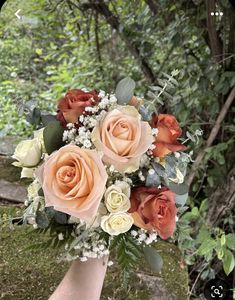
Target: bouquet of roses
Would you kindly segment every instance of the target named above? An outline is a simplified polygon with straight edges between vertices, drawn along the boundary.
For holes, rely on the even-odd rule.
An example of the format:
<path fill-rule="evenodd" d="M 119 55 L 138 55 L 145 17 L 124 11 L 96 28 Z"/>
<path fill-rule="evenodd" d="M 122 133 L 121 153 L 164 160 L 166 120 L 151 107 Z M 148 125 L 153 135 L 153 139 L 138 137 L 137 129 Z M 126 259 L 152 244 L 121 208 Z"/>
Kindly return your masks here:
<path fill-rule="evenodd" d="M 35 132 L 33 139 L 23 141 L 17 146 L 13 157 L 16 159 L 15 166 L 22 167 L 22 177 L 31 177 L 32 181 L 28 188 L 28 199 L 25 203 L 26 207 L 22 221 L 33 225 L 36 230 L 49 233 L 50 239 L 46 246 L 64 247 L 63 259 L 69 260 L 78 259 L 85 261 L 89 258 L 100 258 L 113 252 L 124 271 L 128 271 L 139 259 L 144 254 L 148 262 L 156 266 L 156 261 L 160 264 L 161 257 L 151 245 L 159 239 L 169 239 L 175 231 L 177 219 L 177 207 L 183 207 L 188 194 L 184 182 L 189 155 L 181 151 L 185 150 L 186 146 L 178 141 L 182 132 L 174 115 L 154 113 L 147 101 L 134 96 L 135 83 L 131 78 L 125 78 L 118 83 L 115 93 L 109 94 L 102 91 L 79 89 L 69 90 L 59 102 L 57 116 L 41 114 L 34 110 L 33 115 L 37 117 L 37 124 L 42 127 Z"/>

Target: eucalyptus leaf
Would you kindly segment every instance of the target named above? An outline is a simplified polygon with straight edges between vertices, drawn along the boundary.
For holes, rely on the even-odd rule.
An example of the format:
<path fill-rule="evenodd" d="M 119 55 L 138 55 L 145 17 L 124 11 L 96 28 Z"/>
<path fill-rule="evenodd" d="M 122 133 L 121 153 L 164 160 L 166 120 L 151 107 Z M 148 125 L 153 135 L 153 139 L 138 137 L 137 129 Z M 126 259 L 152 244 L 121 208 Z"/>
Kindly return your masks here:
<path fill-rule="evenodd" d="M 146 247 L 143 248 L 144 256 L 150 267 L 153 271 L 158 273 L 159 272 L 161 271 L 163 265 L 163 261 L 161 256 L 159 254 L 155 248 L 146 246 Z"/>
<path fill-rule="evenodd" d="M 54 218 L 57 223 L 62 224 L 67 224 L 68 220 L 68 215 L 66 214 L 55 210 Z"/>
<path fill-rule="evenodd" d="M 49 122 L 56 121 L 55 116 L 55 115 L 45 113 L 41 113 L 41 119 L 43 126 L 46 126 Z"/>
<path fill-rule="evenodd" d="M 157 174 L 161 177 L 165 177 L 166 174 L 165 171 L 164 167 L 162 165 L 158 163 L 152 163 L 152 166 Z"/>
<path fill-rule="evenodd" d="M 176 204 L 183 206 L 184 206 L 186 202 L 188 197 L 188 193 L 187 193 L 183 195 L 179 195 L 175 194 L 175 200 Z"/>
<path fill-rule="evenodd" d="M 36 223 L 38 226 L 38 227 L 43 229 L 48 227 L 50 222 L 45 212 L 39 211 L 37 211 L 36 218 Z"/>
<path fill-rule="evenodd" d="M 55 216 L 55 211 L 53 207 L 45 207 L 45 212 L 50 220 L 51 219 Z"/>
<path fill-rule="evenodd" d="M 147 109 L 146 107 L 142 106 L 140 106 L 139 111 L 139 112 L 141 115 L 143 121 L 150 121 L 152 116 L 152 112 Z"/>
<path fill-rule="evenodd" d="M 42 188 L 40 188 L 38 192 L 38 196 L 44 197 L 44 193 Z"/>
<path fill-rule="evenodd" d="M 117 85 L 115 92 L 118 104 L 122 105 L 126 104 L 130 101 L 134 94 L 135 85 L 135 81 L 131 78 L 129 77 L 125 77 L 127 78 L 122 79 Z"/>
<path fill-rule="evenodd" d="M 177 160 L 175 156 L 173 155 L 167 155 L 165 158 L 165 170 L 168 177 L 169 178 L 174 178 L 176 175 L 176 168 L 175 168 L 177 164 Z"/>
<path fill-rule="evenodd" d="M 185 183 L 179 184 L 171 183 L 170 182 L 169 187 L 175 194 L 180 195 L 186 195 L 184 194 L 188 193 L 189 189 L 188 185 Z"/>
<path fill-rule="evenodd" d="M 65 145 L 65 144 L 62 139 L 63 139 L 63 134 L 64 130 L 63 128 L 58 121 L 52 121 L 54 122 L 49 122 L 47 126 L 45 128 L 43 132 L 43 135 L 45 147 L 48 154 L 50 154 L 54 151 L 59 149 L 60 148 Z"/>
<path fill-rule="evenodd" d="M 158 174 L 156 172 L 153 174 L 149 174 L 149 172 L 146 178 L 146 186 L 150 187 L 159 186 L 161 184 L 161 180 Z"/>
<path fill-rule="evenodd" d="M 175 193 L 175 200 L 176 204 L 183 206 L 185 205 L 186 201 L 187 201 L 189 188 L 187 184 L 184 183 L 180 184 L 170 183 L 168 187 Z"/>

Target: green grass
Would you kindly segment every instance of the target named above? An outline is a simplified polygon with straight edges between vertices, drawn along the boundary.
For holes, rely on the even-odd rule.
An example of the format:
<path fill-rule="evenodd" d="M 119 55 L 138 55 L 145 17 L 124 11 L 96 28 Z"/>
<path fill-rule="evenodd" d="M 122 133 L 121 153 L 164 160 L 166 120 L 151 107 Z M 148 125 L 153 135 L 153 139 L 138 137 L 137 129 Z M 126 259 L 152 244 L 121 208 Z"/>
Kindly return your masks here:
<path fill-rule="evenodd" d="M 48 251 L 42 250 L 24 250 L 29 246 L 41 240 L 45 237 L 32 232 L 32 226 L 15 226 L 11 230 L 8 226 L 0 229 L 0 299 L 34 300 L 47 299 L 52 293 L 63 277 L 70 263 L 58 263 L 57 260 L 58 253 L 54 250 L 48 248 Z M 182 270 L 180 254 L 176 247 L 169 247 L 169 243 L 164 243 L 158 242 L 158 247 L 163 255 L 164 262 L 164 266 L 160 276 L 162 277 L 168 290 L 176 294 L 179 300 L 187 299 L 186 295 L 187 291 L 187 272 Z M 127 292 L 120 284 L 120 275 L 116 266 L 113 267 L 110 267 L 107 274 L 101 299 L 104 300 L 119 300 L 123 299 L 130 300 L 148 300 L 150 292 L 145 283 L 133 275 Z M 9 214 L 14 215 L 20 214 L 20 209 L 15 207 L 5 206 L 0 206 L 0 216 Z M 147 274 L 152 274 L 147 270 Z"/>

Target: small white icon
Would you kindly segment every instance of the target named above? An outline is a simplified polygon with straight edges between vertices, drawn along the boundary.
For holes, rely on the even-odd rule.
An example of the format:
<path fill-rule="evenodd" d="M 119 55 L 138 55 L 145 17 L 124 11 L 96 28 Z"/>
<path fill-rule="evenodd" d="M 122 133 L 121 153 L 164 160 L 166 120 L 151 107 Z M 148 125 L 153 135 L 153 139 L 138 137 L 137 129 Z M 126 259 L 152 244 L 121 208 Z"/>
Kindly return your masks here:
<path fill-rule="evenodd" d="M 22 9 L 18 9 L 15 14 L 15 16 L 19 19 L 23 18 L 19 15 L 19 14 L 21 10 Z"/>
<path fill-rule="evenodd" d="M 222 294 L 223 290 L 223 286 L 220 285 L 217 289 L 215 286 L 211 286 L 211 297 L 213 298 L 217 297 L 217 294 L 219 298 L 222 298 L 223 296 L 223 292 Z"/>
<path fill-rule="evenodd" d="M 223 16 L 223 12 L 211 12 L 211 16 L 215 16 L 213 15 L 218 16 L 220 16 L 218 15 Z"/>

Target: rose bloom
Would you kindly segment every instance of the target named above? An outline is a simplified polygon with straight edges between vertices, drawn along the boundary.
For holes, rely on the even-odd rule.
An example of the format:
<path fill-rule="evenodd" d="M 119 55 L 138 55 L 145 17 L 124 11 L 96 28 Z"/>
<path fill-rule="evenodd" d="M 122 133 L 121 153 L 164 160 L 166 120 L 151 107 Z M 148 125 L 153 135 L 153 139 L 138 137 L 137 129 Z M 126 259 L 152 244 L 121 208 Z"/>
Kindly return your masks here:
<path fill-rule="evenodd" d="M 145 153 L 153 142 L 153 137 L 151 132 L 151 128 L 147 122 L 141 121 L 141 117 L 136 108 L 126 105 L 128 106 L 119 106 L 115 109 L 107 113 L 101 121 L 97 124 L 92 133 L 91 138 L 96 148 L 104 153 L 103 160 L 105 164 L 112 165 L 120 172 L 125 172 L 130 173 L 135 171 L 139 168 L 140 156 Z"/>
<path fill-rule="evenodd" d="M 150 124 L 152 128 L 156 128 L 158 129 L 158 133 L 156 137 L 154 145 L 157 147 L 153 150 L 153 155 L 156 157 L 163 157 L 171 152 L 180 151 L 186 150 L 186 146 L 185 146 L 181 144 L 176 140 L 181 136 L 182 132 L 182 131 L 176 119 L 173 115 L 163 114 L 159 114 L 158 116 L 154 113 L 151 120 Z"/>
<path fill-rule="evenodd" d="M 133 224 L 133 219 L 131 215 L 127 213 L 112 213 L 110 214 L 102 217 L 101 220 L 101 227 L 104 231 L 113 236 L 115 236 L 125 232 L 129 231 Z"/>
<path fill-rule="evenodd" d="M 177 212 L 175 204 L 175 194 L 167 188 L 145 187 L 137 187 L 132 189 L 131 196 L 131 207 L 129 211 L 131 213 L 134 220 L 134 224 L 139 227 L 148 230 L 156 230 L 162 239 L 166 239 L 171 236 L 172 236 L 176 225 L 176 212 Z"/>
<path fill-rule="evenodd" d="M 34 132 L 34 139 L 21 141 L 17 146 L 12 157 L 18 161 L 14 162 L 13 161 L 13 165 L 19 167 L 27 168 L 31 168 L 37 166 L 41 160 L 42 154 L 45 153 L 45 148 L 43 138 L 43 132 L 44 128 L 41 129 Z"/>
<path fill-rule="evenodd" d="M 97 151 L 93 150 L 82 149 L 74 145 L 68 145 L 61 148 L 56 152 L 50 155 L 48 159 L 38 170 L 36 174 L 38 176 L 44 192 L 46 206 L 53 206 L 57 210 L 86 221 L 91 220 L 96 215 L 101 199 L 103 195 L 107 178 L 107 174 L 105 168 Z"/>
<path fill-rule="evenodd" d="M 126 212 L 129 210 L 130 206 L 130 199 L 129 201 L 130 195 L 130 187 L 126 182 L 122 181 L 118 181 L 112 185 L 107 188 L 104 195 L 105 200 L 105 204 L 109 212 L 113 213 L 120 212 Z"/>
<path fill-rule="evenodd" d="M 73 90 L 69 90 L 63 98 L 59 100 L 58 106 L 57 119 L 61 124 L 62 126 L 66 126 L 67 123 L 74 123 L 78 122 L 78 119 L 80 115 L 84 112 L 86 107 L 95 105 L 98 103 L 99 99 L 97 92 L 94 90 L 89 92 L 85 92 L 79 89 L 71 89 Z"/>

